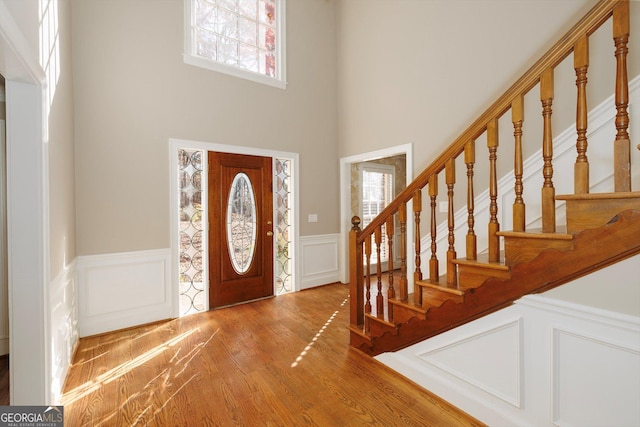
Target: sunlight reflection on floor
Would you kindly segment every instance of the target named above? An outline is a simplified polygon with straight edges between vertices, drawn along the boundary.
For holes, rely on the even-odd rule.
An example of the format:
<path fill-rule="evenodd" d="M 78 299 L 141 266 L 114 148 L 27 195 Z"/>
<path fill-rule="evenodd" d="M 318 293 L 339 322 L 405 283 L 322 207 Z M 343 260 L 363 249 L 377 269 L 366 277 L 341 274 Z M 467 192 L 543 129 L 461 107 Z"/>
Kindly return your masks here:
<path fill-rule="evenodd" d="M 99 389 L 100 387 L 113 381 L 161 354 L 183 340 L 195 333 L 200 331 L 200 328 L 195 328 L 181 334 L 150 350 L 140 355 L 133 359 L 113 368 L 76 388 L 67 392 L 61 397 L 61 405 L 67 405 L 92 393 Z M 176 363 L 184 362 L 184 366 L 188 365 L 198 351 L 208 343 L 219 330 L 218 328 L 207 341 L 199 344 L 191 351 L 174 362 Z M 184 368 L 179 371 L 178 375 L 184 371 Z"/>
<path fill-rule="evenodd" d="M 292 368 L 296 367 L 298 364 L 304 357 L 307 353 L 318 340 L 322 334 L 327 328 L 340 311 L 336 310 L 325 323 L 322 327 L 307 346 L 303 350 L 291 365 Z M 341 304 L 340 307 L 344 307 L 348 300 L 346 297 Z"/>

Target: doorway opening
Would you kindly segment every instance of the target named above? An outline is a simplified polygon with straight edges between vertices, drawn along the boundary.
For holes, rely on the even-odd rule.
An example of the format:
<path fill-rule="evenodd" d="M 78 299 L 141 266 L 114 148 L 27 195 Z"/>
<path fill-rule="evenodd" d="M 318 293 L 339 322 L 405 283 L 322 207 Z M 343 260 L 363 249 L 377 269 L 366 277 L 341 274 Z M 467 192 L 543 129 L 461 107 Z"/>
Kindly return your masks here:
<path fill-rule="evenodd" d="M 348 240 L 352 216 L 358 216 L 362 220 L 377 215 L 376 211 L 383 210 L 384 199 L 391 200 L 413 180 L 412 159 L 412 144 L 406 144 L 377 151 L 341 158 L 340 163 L 341 201 L 341 255 L 342 259 L 341 280 L 344 284 L 348 282 L 349 249 Z M 407 221 L 407 239 L 413 239 L 413 222 Z M 413 269 L 413 257 L 407 257 L 407 269 Z M 381 262 L 382 270 L 386 269 L 386 262 Z M 389 174 L 393 175 L 392 191 Z M 408 286 L 412 289 L 412 277 Z M 365 225 L 362 221 L 360 226 L 361 230 Z M 367 179 L 365 172 L 371 173 Z M 369 190 L 365 196 L 365 186 Z M 381 252 L 381 261 L 385 254 Z"/>
<path fill-rule="evenodd" d="M 271 194 L 270 213 L 263 218 L 270 217 L 269 230 L 263 227 L 259 232 L 267 237 L 263 243 L 268 244 L 271 253 L 269 295 L 279 295 L 296 291 L 296 247 L 298 222 L 297 211 L 297 174 L 298 154 L 251 148 L 181 140 L 170 140 L 171 177 L 172 233 L 172 256 L 175 272 L 172 276 L 177 284 L 175 292 L 177 302 L 173 307 L 179 316 L 205 311 L 216 306 L 210 302 L 212 296 L 210 286 L 212 274 L 220 275 L 220 260 L 225 256 L 231 263 L 231 270 L 238 272 L 229 255 L 229 249 L 221 250 L 212 244 L 210 203 L 212 179 L 208 159 L 210 153 L 244 156 L 260 156 L 269 159 L 270 172 L 269 189 Z M 226 199 L 222 202 L 227 209 L 231 186 L 227 191 L 214 190 L 217 197 Z M 226 237 L 229 224 L 225 223 L 215 240 L 216 244 Z M 239 286 L 244 286 L 246 277 L 240 277 L 238 281 Z M 242 191 L 246 186 L 235 186 L 236 190 Z M 244 181 L 238 178 L 236 184 Z M 266 236 L 267 231 L 273 235 Z M 210 258 L 216 256 L 215 261 Z"/>

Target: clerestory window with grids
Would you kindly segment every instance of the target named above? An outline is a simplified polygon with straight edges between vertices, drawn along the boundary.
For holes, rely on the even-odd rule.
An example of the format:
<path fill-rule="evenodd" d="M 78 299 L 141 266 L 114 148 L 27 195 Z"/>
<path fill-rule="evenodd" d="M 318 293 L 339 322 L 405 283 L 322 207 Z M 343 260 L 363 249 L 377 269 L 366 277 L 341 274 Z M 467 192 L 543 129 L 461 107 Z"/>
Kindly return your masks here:
<path fill-rule="evenodd" d="M 185 62 L 194 65 L 282 88 L 286 88 L 285 71 L 285 39 L 284 30 L 285 0 L 185 0 Z"/>

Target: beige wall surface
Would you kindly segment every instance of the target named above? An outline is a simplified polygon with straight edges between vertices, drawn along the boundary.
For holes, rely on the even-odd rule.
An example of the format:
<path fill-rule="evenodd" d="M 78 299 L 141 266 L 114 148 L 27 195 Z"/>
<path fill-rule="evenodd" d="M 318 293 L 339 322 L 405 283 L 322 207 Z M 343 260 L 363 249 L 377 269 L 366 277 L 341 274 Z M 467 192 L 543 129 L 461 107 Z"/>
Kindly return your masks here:
<path fill-rule="evenodd" d="M 78 255 L 84 255 L 161 248 L 170 246 L 169 157 L 168 140 L 174 138 L 300 153 L 300 219 L 306 218 L 309 213 L 318 213 L 319 222 L 311 224 L 301 220 L 301 236 L 338 232 L 338 164 L 335 53 L 335 5 L 334 1 L 290 0 L 287 4 L 287 89 L 283 90 L 183 64 L 183 0 L 72 0 L 73 58 L 75 106 L 77 233 Z"/>
<path fill-rule="evenodd" d="M 69 0 L 58 0 L 58 26 L 59 76 L 55 85 L 48 121 L 49 125 L 49 136 L 48 147 L 49 151 L 50 239 L 50 271 L 52 280 L 76 258 L 75 176 L 74 163 L 74 115 L 71 52 L 71 13 Z"/>
<path fill-rule="evenodd" d="M 40 20 L 38 15 L 39 11 L 39 0 L 0 0 L 11 15 L 13 19 L 20 29 L 28 48 L 33 52 L 36 58 L 38 58 L 39 46 L 39 28 Z"/>
<path fill-rule="evenodd" d="M 59 54 L 54 56 L 53 68 L 44 70 L 45 79 L 52 73 L 59 77 L 52 79 L 51 91 L 52 95 L 45 110 L 48 115 L 48 136 L 47 143 L 49 158 L 49 215 L 50 279 L 54 278 L 76 258 L 75 212 L 75 190 L 73 116 L 73 91 L 71 61 L 71 33 L 70 0 L 59 0 L 49 5 L 58 4 L 58 11 L 50 21 L 57 31 L 58 37 L 52 38 L 51 51 Z M 39 46 L 41 41 L 40 26 L 41 20 L 38 0 L 2 0 L 24 38 L 26 51 L 20 52 L 42 65 Z"/>
<path fill-rule="evenodd" d="M 537 59 L 595 4 L 595 0 L 542 1 L 538 0 L 429 0 L 342 0 L 338 9 L 338 89 L 340 156 L 347 156 L 410 142 L 414 143 L 414 176 L 461 133 Z M 593 83 L 609 77 L 615 68 L 610 25 L 590 41 L 594 50 L 605 43 L 607 49 L 605 65 L 594 59 L 589 71 L 589 99 L 592 106 L 614 92 L 612 86 Z M 575 119 L 575 77 L 572 57 L 556 71 L 556 89 L 567 82 L 573 98 L 558 96 L 554 106 L 554 131 L 561 132 Z M 540 139 L 535 133 L 531 114 L 539 115 L 540 104 L 535 88 L 531 101 L 527 100 L 525 127 L 525 137 L 537 144 Z M 640 2 L 632 2 L 632 28 L 640 28 Z M 636 31 L 630 42 L 630 51 L 638 50 L 640 32 Z M 640 61 L 628 65 L 631 77 L 640 73 Z M 512 133 L 510 114 L 501 130 Z M 541 147 L 537 145 L 528 149 L 533 152 Z M 605 94 L 593 88 L 606 88 Z"/>

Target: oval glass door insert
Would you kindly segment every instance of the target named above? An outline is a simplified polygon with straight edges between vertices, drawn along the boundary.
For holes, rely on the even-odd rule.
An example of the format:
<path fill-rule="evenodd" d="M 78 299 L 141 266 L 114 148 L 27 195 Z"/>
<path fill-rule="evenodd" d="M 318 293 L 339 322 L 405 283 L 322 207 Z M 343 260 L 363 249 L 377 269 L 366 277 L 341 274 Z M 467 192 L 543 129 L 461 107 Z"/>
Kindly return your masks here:
<path fill-rule="evenodd" d="M 227 244 L 233 267 L 238 274 L 243 274 L 247 272 L 253 260 L 256 240 L 256 207 L 253 187 L 249 178 L 245 173 L 238 173 L 234 178 L 231 186 L 228 201 L 226 220 L 227 238 Z"/>

